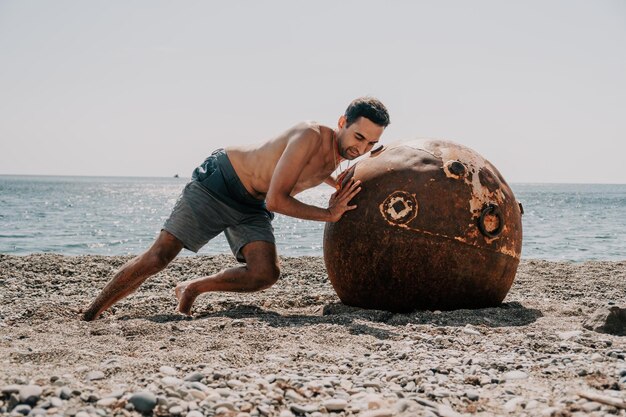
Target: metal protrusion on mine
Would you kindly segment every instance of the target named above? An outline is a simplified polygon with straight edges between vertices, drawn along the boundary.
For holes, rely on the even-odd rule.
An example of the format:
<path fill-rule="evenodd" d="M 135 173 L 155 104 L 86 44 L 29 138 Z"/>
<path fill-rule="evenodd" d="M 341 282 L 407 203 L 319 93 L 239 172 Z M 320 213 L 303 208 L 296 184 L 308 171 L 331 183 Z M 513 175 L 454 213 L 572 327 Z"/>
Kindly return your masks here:
<path fill-rule="evenodd" d="M 502 216 L 498 206 L 494 204 L 488 204 L 483 210 L 480 216 L 478 221 L 478 225 L 479 229 L 483 235 L 487 236 L 492 238 L 497 236 L 502 230 L 503 226 Z"/>
<path fill-rule="evenodd" d="M 380 144 L 382 145 L 379 145 L 375 148 L 370 151 L 370 155 L 373 156 L 375 155 L 384 149 L 384 145 Z"/>
<path fill-rule="evenodd" d="M 462 162 L 454 160 L 455 161 L 449 161 L 445 164 L 445 168 L 444 169 L 448 171 L 448 173 L 455 177 L 459 178 L 465 176 L 467 171 L 466 167 Z"/>

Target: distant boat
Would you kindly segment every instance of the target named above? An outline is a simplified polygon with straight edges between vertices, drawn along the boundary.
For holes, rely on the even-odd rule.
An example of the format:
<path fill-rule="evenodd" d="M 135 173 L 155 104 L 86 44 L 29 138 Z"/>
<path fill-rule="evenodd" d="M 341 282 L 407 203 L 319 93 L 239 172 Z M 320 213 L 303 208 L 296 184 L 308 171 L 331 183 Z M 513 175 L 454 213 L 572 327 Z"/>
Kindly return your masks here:
<path fill-rule="evenodd" d="M 174 178 L 179 178 L 179 176 L 180 175 L 176 174 L 175 173 Z"/>

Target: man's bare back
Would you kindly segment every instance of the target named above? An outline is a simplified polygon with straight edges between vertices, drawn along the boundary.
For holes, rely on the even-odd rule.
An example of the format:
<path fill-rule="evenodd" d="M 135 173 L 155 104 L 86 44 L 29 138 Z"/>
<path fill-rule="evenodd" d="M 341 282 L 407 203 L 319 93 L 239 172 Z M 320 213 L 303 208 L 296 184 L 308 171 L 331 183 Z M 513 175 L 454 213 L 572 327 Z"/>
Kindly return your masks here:
<path fill-rule="evenodd" d="M 260 199 L 265 200 L 275 168 L 290 141 L 304 138 L 318 151 L 311 155 L 300 175 L 291 194 L 293 196 L 304 190 L 317 186 L 326 180 L 335 169 L 340 157 L 336 152 L 337 146 L 334 132 L 331 128 L 312 122 L 302 122 L 267 142 L 257 145 L 225 148 L 227 153 L 240 179 L 250 194 Z"/>

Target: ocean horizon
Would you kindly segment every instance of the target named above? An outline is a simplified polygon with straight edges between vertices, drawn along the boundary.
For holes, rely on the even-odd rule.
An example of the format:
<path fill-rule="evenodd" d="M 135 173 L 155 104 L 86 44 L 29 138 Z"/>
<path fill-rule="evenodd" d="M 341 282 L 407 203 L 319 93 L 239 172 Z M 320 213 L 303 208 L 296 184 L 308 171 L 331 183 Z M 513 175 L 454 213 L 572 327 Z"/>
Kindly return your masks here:
<path fill-rule="evenodd" d="M 40 175 L 0 175 L 0 253 L 18 255 L 38 253 L 57 253 L 65 255 L 126 255 L 139 254 L 148 248 L 158 233 L 189 177 L 151 177 Z M 516 198 L 524 206 L 522 259 L 538 259 L 579 262 L 601 260 L 626 260 L 626 184 L 510 183 Z M 273 223 L 279 255 L 287 256 L 322 256 L 324 223 L 297 219 L 277 214 Z M 323 185 L 300 194 L 298 198 L 307 203 L 325 207 L 333 188 Z M 221 235 L 203 247 L 199 254 L 231 253 L 225 238 Z M 181 254 L 186 257 L 195 254 L 185 250 Z"/>

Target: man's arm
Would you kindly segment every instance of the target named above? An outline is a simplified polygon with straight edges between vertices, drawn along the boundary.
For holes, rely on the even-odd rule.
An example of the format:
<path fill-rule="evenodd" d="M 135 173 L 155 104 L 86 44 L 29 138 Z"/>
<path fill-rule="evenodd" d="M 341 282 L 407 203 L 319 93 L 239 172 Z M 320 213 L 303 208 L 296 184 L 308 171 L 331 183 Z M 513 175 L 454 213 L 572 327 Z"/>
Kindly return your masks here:
<path fill-rule="evenodd" d="M 293 217 L 309 220 L 326 221 L 338 221 L 345 211 L 351 210 L 357 207 L 348 205 L 349 201 L 360 191 L 360 182 L 356 182 L 334 194 L 327 209 L 306 204 L 294 198 L 291 194 L 304 167 L 319 150 L 320 135 L 312 129 L 305 129 L 290 139 L 275 168 L 266 197 L 266 205 L 269 210 Z"/>

